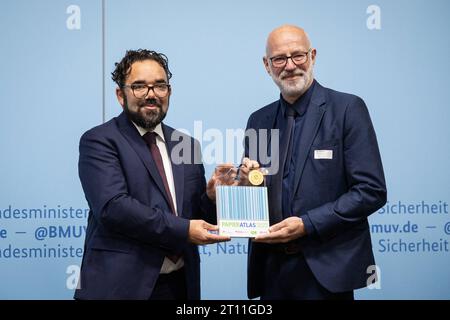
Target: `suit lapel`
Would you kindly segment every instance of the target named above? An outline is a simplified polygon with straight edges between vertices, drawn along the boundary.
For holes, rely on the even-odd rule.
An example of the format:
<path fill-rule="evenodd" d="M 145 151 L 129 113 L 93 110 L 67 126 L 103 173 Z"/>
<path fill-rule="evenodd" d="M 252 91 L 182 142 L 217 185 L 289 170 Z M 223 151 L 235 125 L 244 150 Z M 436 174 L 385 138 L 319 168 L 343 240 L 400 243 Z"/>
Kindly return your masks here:
<path fill-rule="evenodd" d="M 144 164 L 160 191 L 164 196 L 167 202 L 169 201 L 166 193 L 162 179 L 155 164 L 148 147 L 143 139 L 133 124 L 129 121 L 124 112 L 122 112 L 117 119 L 118 119 L 119 129 L 130 145 L 135 151 Z"/>
<path fill-rule="evenodd" d="M 305 115 L 304 125 L 301 130 L 300 139 L 298 146 L 300 155 L 296 163 L 296 167 L 294 181 L 294 187 L 292 197 L 296 194 L 306 161 L 308 157 L 312 143 L 316 135 L 326 109 L 325 91 L 323 87 L 316 83 L 308 110 Z"/>
<path fill-rule="evenodd" d="M 184 163 L 176 164 L 174 163 L 172 157 L 172 151 L 175 146 L 179 141 L 172 141 L 171 137 L 174 130 L 162 123 L 162 127 L 167 147 L 168 154 L 171 162 L 173 176 L 176 196 L 177 210 L 180 216 L 183 214 L 182 205 L 183 205 L 184 183 Z"/>

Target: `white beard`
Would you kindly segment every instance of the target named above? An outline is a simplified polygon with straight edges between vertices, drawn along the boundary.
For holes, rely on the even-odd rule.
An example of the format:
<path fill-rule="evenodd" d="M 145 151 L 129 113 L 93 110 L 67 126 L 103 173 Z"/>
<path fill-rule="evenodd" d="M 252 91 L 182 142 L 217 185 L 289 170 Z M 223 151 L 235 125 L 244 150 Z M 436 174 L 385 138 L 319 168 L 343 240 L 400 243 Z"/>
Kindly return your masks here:
<path fill-rule="evenodd" d="M 279 88 L 283 96 L 293 97 L 300 96 L 307 90 L 307 86 L 311 84 L 313 77 L 313 67 L 312 63 L 307 71 L 299 70 L 298 69 L 294 71 L 293 74 L 301 76 L 297 79 L 293 80 L 282 79 L 286 76 L 292 74 L 292 73 L 287 73 L 286 71 L 282 71 L 278 77 L 277 77 L 271 73 L 272 78 Z"/>

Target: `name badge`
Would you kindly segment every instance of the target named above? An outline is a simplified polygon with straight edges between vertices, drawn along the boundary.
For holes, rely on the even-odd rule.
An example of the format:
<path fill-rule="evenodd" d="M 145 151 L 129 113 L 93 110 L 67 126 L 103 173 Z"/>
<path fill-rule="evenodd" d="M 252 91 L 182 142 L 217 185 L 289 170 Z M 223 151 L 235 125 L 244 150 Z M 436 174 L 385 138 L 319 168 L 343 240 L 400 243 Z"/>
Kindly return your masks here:
<path fill-rule="evenodd" d="M 333 150 L 315 150 L 314 153 L 314 159 L 333 159 Z"/>

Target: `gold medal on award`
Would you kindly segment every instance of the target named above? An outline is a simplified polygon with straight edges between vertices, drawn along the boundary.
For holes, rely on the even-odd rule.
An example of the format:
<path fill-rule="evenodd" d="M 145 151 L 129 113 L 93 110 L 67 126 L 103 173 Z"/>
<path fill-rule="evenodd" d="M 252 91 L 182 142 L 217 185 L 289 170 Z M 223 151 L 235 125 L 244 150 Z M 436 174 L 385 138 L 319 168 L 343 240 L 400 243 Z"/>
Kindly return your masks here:
<path fill-rule="evenodd" d="M 251 170 L 249 173 L 248 178 L 250 183 L 255 186 L 258 186 L 262 184 L 264 180 L 264 176 L 262 172 L 259 170 Z"/>
<path fill-rule="evenodd" d="M 229 164 L 223 164 L 216 167 L 215 172 L 216 182 L 215 186 L 216 194 L 217 222 L 219 229 L 219 235 L 224 235 L 232 237 L 240 237 L 253 238 L 259 235 L 268 233 L 269 225 L 268 194 L 267 188 L 264 183 L 265 177 L 268 173 L 267 169 L 263 168 L 250 169 L 245 176 L 240 177 L 240 168 Z"/>

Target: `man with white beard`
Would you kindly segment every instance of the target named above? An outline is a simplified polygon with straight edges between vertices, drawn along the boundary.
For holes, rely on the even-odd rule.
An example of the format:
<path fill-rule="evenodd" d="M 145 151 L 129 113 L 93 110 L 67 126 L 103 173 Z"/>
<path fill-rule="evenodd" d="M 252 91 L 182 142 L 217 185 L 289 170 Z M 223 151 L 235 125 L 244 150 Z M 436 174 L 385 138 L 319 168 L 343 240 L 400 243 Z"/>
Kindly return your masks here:
<path fill-rule="evenodd" d="M 268 234 L 257 237 L 249 242 L 248 298 L 275 299 L 353 299 L 355 289 L 367 286 L 377 276 L 368 272 L 375 265 L 367 217 L 385 204 L 387 194 L 382 164 L 375 133 L 366 105 L 361 98 L 322 87 L 314 78 L 313 71 L 317 53 L 305 31 L 297 26 L 285 25 L 272 31 L 267 40 L 266 55 L 262 58 L 267 71 L 281 91 L 279 99 L 253 113 L 248 120 L 247 129 L 279 130 L 280 144 L 279 152 L 269 155 L 272 164 L 278 161 L 278 171 L 267 176 L 271 228 Z M 262 165 L 266 162 L 257 155 L 249 153 L 256 148 L 246 140 L 244 166 L 249 169 Z M 270 135 L 257 136 L 267 145 L 270 153 Z M 259 141 L 251 141 L 259 146 L 264 144 Z"/>

